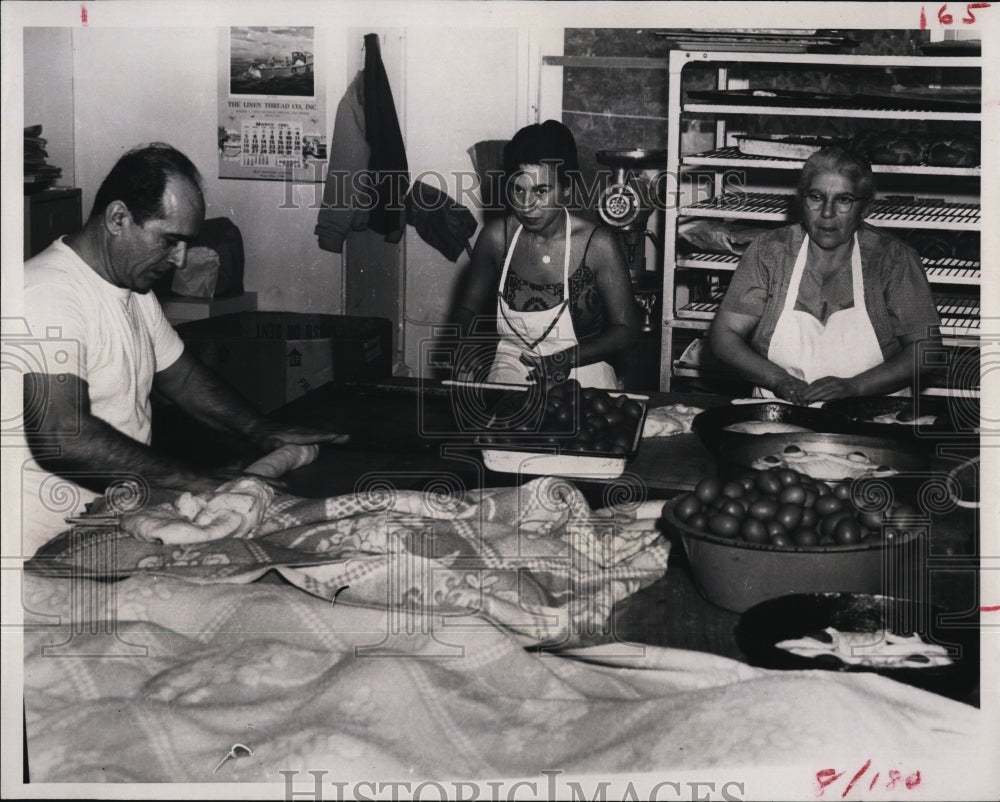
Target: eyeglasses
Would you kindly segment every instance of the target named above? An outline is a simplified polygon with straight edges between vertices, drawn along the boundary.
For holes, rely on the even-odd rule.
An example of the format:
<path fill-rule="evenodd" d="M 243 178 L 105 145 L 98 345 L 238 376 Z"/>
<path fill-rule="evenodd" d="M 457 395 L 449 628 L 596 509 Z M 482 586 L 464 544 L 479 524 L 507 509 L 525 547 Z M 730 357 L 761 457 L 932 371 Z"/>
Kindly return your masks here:
<path fill-rule="evenodd" d="M 828 200 L 832 200 L 833 206 L 837 213 L 844 214 L 849 212 L 853 209 L 854 205 L 862 199 L 849 195 L 838 195 L 831 199 L 821 193 L 813 192 L 803 194 L 804 201 L 810 210 L 817 211 L 822 210 Z"/>

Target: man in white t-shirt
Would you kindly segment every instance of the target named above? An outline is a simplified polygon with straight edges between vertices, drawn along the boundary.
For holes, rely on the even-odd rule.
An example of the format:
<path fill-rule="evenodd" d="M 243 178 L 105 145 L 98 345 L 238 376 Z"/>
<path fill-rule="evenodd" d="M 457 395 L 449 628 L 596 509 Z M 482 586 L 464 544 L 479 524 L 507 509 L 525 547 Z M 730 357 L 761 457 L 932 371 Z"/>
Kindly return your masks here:
<path fill-rule="evenodd" d="M 44 349 L 46 364 L 24 375 L 24 419 L 34 459 L 24 466 L 23 476 L 22 551 L 29 555 L 67 526 L 65 516 L 75 514 L 113 482 L 132 477 L 151 487 L 198 492 L 216 488 L 227 476 L 206 474 L 151 448 L 150 391 L 154 387 L 196 419 L 216 429 L 232 431 L 265 450 L 291 443 L 342 442 L 345 436 L 267 422 L 185 350 L 183 342 L 165 318 L 151 287 L 166 271 L 184 266 L 187 246 L 197 235 L 206 211 L 198 171 L 185 155 L 167 145 L 155 144 L 126 153 L 107 176 L 96 195 L 93 210 L 81 232 L 59 240 L 25 264 L 25 313 L 33 338 L 57 345 Z"/>

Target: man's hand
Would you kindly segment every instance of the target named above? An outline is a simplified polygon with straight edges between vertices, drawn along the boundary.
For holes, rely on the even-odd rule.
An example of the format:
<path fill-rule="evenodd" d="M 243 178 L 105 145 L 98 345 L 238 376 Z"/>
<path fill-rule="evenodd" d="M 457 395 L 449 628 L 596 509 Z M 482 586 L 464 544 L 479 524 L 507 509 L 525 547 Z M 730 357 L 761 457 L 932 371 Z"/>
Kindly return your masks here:
<path fill-rule="evenodd" d="M 810 383 L 802 393 L 802 397 L 806 403 L 810 403 L 852 397 L 858 394 L 856 390 L 852 379 L 828 376 Z"/>
<path fill-rule="evenodd" d="M 271 422 L 264 422 L 254 427 L 249 433 L 249 437 L 252 442 L 263 450 L 271 451 L 285 445 L 302 445 L 326 443 L 340 444 L 345 443 L 349 440 L 349 435 L 319 430 L 307 427 Z"/>

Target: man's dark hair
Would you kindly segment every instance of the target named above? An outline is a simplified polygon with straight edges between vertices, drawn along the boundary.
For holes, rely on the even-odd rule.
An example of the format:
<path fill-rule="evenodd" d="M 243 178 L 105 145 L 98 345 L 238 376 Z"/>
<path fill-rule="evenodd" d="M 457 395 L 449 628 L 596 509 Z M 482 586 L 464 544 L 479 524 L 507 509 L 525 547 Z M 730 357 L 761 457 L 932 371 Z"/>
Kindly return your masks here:
<path fill-rule="evenodd" d="M 103 181 L 95 197 L 90 219 L 99 218 L 111 202 L 120 201 L 127 206 L 136 224 L 141 226 L 151 219 L 159 219 L 165 215 L 162 200 L 168 179 L 173 176 L 187 179 L 200 190 L 202 185 L 200 173 L 190 159 L 177 149 L 165 143 L 154 143 L 132 149 L 121 157 Z"/>

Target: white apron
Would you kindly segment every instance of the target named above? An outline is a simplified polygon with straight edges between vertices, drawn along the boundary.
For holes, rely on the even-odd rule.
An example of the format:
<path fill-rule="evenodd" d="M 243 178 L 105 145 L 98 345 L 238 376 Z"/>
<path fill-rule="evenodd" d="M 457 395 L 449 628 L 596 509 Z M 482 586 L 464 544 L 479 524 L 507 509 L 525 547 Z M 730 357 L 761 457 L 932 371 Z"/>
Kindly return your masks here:
<path fill-rule="evenodd" d="M 794 265 L 783 309 L 771 338 L 767 358 L 784 369 L 791 375 L 808 383 L 827 376 L 846 378 L 852 377 L 882 363 L 884 358 L 865 305 L 860 249 L 855 235 L 851 257 L 853 307 L 833 312 L 824 324 L 807 312 L 794 309 L 806 263 L 809 238 L 804 239 Z M 756 388 L 755 393 L 758 397 L 773 398 L 775 394 L 764 388 Z"/>
<path fill-rule="evenodd" d="M 566 209 L 566 231 L 562 302 L 552 309 L 536 311 L 516 311 L 503 300 L 503 291 L 513 253 L 523 226 L 518 226 L 505 258 L 497 294 L 497 326 L 500 340 L 489 376 L 489 382 L 512 384 L 527 384 L 530 367 L 519 360 L 521 356 L 528 353 L 538 356 L 547 356 L 578 345 L 569 305 L 568 287 L 570 257 L 571 219 Z M 585 387 L 597 387 L 607 389 L 618 389 L 618 383 L 614 369 L 605 361 L 572 369 L 568 375 Z"/>

